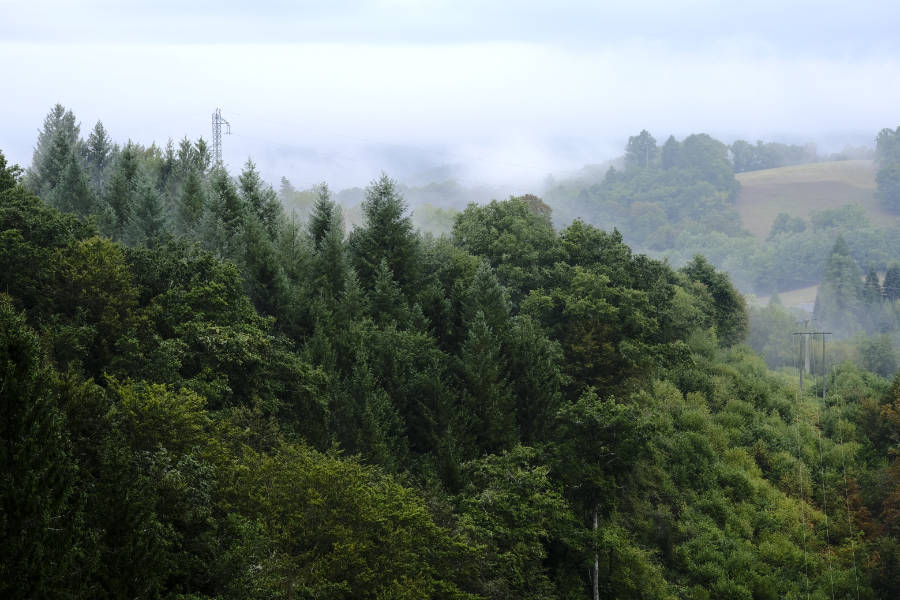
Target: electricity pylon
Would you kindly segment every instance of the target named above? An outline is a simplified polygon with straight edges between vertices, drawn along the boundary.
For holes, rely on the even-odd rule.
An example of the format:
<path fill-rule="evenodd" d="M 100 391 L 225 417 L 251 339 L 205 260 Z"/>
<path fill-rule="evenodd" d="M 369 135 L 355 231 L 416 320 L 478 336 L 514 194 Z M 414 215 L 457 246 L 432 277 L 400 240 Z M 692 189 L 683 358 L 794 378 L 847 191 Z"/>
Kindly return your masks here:
<path fill-rule="evenodd" d="M 213 164 L 218 165 L 222 163 L 222 125 L 226 125 L 226 134 L 230 134 L 230 123 L 222 117 L 220 108 L 217 108 L 212 115 L 212 144 Z"/>

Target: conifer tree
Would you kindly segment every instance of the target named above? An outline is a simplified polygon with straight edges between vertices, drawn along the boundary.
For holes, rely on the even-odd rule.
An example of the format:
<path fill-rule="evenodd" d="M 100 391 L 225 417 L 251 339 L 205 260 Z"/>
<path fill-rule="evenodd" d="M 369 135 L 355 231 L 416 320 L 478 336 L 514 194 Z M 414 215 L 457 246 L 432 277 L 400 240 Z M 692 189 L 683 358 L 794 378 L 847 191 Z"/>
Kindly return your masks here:
<path fill-rule="evenodd" d="M 891 302 L 900 299 L 900 264 L 894 263 L 889 266 L 885 276 L 883 287 L 885 297 Z"/>
<path fill-rule="evenodd" d="M 663 145 L 661 151 L 661 161 L 663 169 L 669 169 L 680 166 L 681 160 L 681 144 L 671 134 Z"/>
<path fill-rule="evenodd" d="M 880 303 L 882 299 L 882 288 L 874 268 L 870 266 L 863 287 L 863 298 L 866 305 L 870 307 L 874 306 Z"/>
<path fill-rule="evenodd" d="M 178 200 L 176 212 L 176 221 L 178 231 L 185 234 L 195 231 L 199 224 L 205 208 L 205 195 L 200 175 L 196 169 L 191 168 L 187 172 L 185 181 Z"/>
<path fill-rule="evenodd" d="M 462 303 L 462 316 L 464 325 L 468 326 L 474 322 L 476 315 L 480 312 L 488 326 L 495 332 L 501 332 L 506 328 L 510 310 L 508 296 L 505 289 L 500 284 L 493 270 L 487 261 L 483 259 L 472 279 Z"/>
<path fill-rule="evenodd" d="M 27 171 L 24 182 L 27 188 L 40 197 L 58 183 L 66 163 L 66 157 L 70 152 L 75 152 L 79 137 L 80 126 L 76 123 L 74 114 L 70 110 L 66 110 L 61 104 L 56 104 L 45 118 L 42 129 L 40 130 L 33 154 L 32 165 Z"/>
<path fill-rule="evenodd" d="M 40 163 L 35 166 L 30 186 L 36 195 L 42 198 L 48 197 L 60 184 L 64 173 L 69 163 L 74 160 L 74 147 L 70 142 L 66 132 L 58 129 L 52 137 L 46 150 L 42 155 Z"/>
<path fill-rule="evenodd" d="M 207 143 L 201 136 L 195 144 L 195 152 L 194 154 L 195 166 L 201 173 L 205 173 L 209 170 L 211 166 L 215 167 L 217 165 L 212 165 L 212 156 Z"/>
<path fill-rule="evenodd" d="M 358 453 L 389 471 L 396 470 L 406 453 L 406 444 L 403 434 L 402 419 L 395 409 L 386 393 L 378 384 L 369 366 L 365 350 L 361 349 L 356 355 L 350 377 L 341 387 L 334 399 L 332 409 L 333 427 L 342 446 L 350 453 Z"/>
<path fill-rule="evenodd" d="M 106 181 L 106 173 L 112 157 L 112 144 L 109 136 L 101 121 L 98 120 L 91 132 L 86 143 L 85 158 L 88 180 L 95 195 L 101 195 Z"/>
<path fill-rule="evenodd" d="M 276 194 L 272 188 L 263 182 L 252 160 L 248 159 L 239 178 L 239 192 L 246 207 L 255 214 L 264 227 L 271 239 L 275 238 L 280 220 L 283 215 L 283 211 Z"/>
<path fill-rule="evenodd" d="M 290 308 L 288 300 L 288 287 L 283 268 L 277 257 L 272 241 L 268 237 L 263 227 L 255 217 L 250 217 L 246 221 L 241 233 L 243 253 L 241 260 L 244 277 L 251 299 L 258 310 L 264 314 L 285 318 L 283 311 Z"/>
<path fill-rule="evenodd" d="M 485 453 L 495 453 L 512 447 L 517 442 L 517 430 L 515 404 L 505 373 L 500 343 L 497 337 L 488 325 L 483 313 L 479 311 L 469 329 L 468 336 L 460 352 L 460 367 L 463 387 L 457 417 L 459 421 L 457 428 L 462 435 L 469 457 L 475 457 Z"/>
<path fill-rule="evenodd" d="M 409 314 L 409 308 L 397 282 L 393 279 L 393 273 L 383 258 L 376 269 L 374 288 L 370 296 L 370 305 L 372 314 L 376 323 L 383 325 L 394 323 L 402 328 L 407 325 Z"/>
<path fill-rule="evenodd" d="M 126 237 L 133 244 L 151 243 L 164 232 L 166 220 L 161 197 L 149 177 L 140 177 L 136 185 L 135 198 L 135 205 L 128 224 Z"/>
<path fill-rule="evenodd" d="M 384 259 L 394 274 L 395 279 L 409 298 L 414 294 L 421 275 L 420 258 L 420 243 L 409 217 L 404 215 L 407 207 L 394 181 L 383 175 L 367 189 L 363 210 L 365 221 L 365 226 L 354 230 L 349 239 L 354 265 L 364 288 L 373 289 L 379 263 Z"/>
<path fill-rule="evenodd" d="M 94 207 L 94 198 L 85 175 L 82 170 L 74 154 L 70 152 L 67 158 L 65 166 L 56 185 L 45 193 L 45 200 L 51 205 L 64 212 L 70 212 L 84 218 L 93 212 Z"/>
<path fill-rule="evenodd" d="M 855 261 L 850 255 L 849 249 L 842 237 L 838 237 L 826 264 L 822 282 L 817 293 L 814 311 L 815 318 L 840 334 L 854 334 L 860 329 L 860 318 L 862 313 L 864 292 L 860 269 Z"/>
<path fill-rule="evenodd" d="M 112 222 L 107 224 L 107 233 L 115 237 L 121 237 L 132 217 L 137 201 L 136 197 L 139 172 L 139 162 L 135 145 L 129 142 L 118 156 L 104 194 L 105 203 L 111 210 Z"/>
<path fill-rule="evenodd" d="M 330 190 L 325 182 L 316 187 L 317 198 L 311 215 L 309 219 L 308 228 L 315 250 L 319 251 L 329 233 L 339 229 L 343 235 L 343 223 L 340 208 L 331 198 Z"/>
<path fill-rule="evenodd" d="M 221 257 L 236 259 L 240 254 L 238 235 L 243 227 L 247 216 L 246 207 L 235 186 L 225 169 L 220 166 L 213 169 L 209 182 L 209 196 L 201 227 L 201 236 L 206 247 Z"/>

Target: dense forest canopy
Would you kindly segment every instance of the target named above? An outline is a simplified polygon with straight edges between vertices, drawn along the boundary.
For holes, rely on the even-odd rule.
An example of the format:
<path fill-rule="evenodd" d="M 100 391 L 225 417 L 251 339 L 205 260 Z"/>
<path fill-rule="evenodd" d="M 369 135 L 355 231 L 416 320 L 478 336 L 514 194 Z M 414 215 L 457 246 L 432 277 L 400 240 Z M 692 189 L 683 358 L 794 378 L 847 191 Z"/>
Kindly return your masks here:
<path fill-rule="evenodd" d="M 773 372 L 745 342 L 787 333 L 794 320 L 774 303 L 769 328 L 754 328 L 744 298 L 711 260 L 694 255 L 680 268 L 632 251 L 619 231 L 589 224 L 598 213 L 645 227 L 639 246 L 670 248 L 693 236 L 745 239 L 733 212 L 735 150 L 703 133 L 658 145 L 647 131 L 629 140 L 624 168 L 577 192 L 563 184 L 544 200 L 530 194 L 467 207 L 454 217 L 450 234 L 438 237 L 417 232 L 398 184 L 383 174 L 364 191 L 359 224 L 347 234 L 344 213 L 325 184 L 308 193 L 306 218 L 291 215 L 249 159 L 236 177 L 214 161 L 203 139 L 164 146 L 117 145 L 99 122 L 85 140 L 74 114 L 57 105 L 43 123 L 31 165 L 24 172 L 0 157 L 0 403 L 2 407 L 0 593 L 3 597 L 286 598 L 890 598 L 900 586 L 900 384 L 850 362 L 829 364 L 800 391 L 793 371 Z M 857 239 L 845 236 L 827 253 L 819 315 L 881 315 L 896 285 L 863 278 L 852 255 Z M 794 150 L 756 146 L 786 162 L 797 159 Z M 788 221 L 773 237 L 804 233 Z"/>

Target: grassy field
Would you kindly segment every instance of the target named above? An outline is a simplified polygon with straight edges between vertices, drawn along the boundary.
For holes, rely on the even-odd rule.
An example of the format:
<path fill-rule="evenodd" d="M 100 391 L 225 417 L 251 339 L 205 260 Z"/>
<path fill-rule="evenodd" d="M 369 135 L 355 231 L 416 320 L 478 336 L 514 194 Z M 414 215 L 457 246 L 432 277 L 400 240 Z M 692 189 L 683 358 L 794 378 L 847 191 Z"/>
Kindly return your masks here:
<path fill-rule="evenodd" d="M 782 304 L 787 307 L 805 305 L 814 303 L 818 289 L 818 285 L 787 291 L 779 292 L 779 297 Z M 762 296 L 749 298 L 751 304 L 758 306 L 765 306 L 769 303 L 770 296 Z"/>
<path fill-rule="evenodd" d="M 874 198 L 875 184 L 873 163 L 866 160 L 851 160 L 847 161 L 824 162 L 743 173 L 736 175 L 743 187 L 736 206 L 741 217 L 744 227 L 758 237 L 765 238 L 769 233 L 775 217 L 782 212 L 807 219 L 812 211 L 839 207 L 848 204 L 860 204 L 874 223 L 887 224 L 896 224 L 900 218 L 885 212 Z"/>

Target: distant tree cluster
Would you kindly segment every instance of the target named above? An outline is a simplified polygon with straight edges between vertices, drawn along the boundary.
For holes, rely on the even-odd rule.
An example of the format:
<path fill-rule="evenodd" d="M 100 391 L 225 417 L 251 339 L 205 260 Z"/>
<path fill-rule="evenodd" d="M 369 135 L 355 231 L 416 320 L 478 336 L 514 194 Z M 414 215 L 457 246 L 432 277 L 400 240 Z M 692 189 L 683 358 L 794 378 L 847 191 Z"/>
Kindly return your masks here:
<path fill-rule="evenodd" d="M 900 212 L 900 126 L 893 130 L 886 128 L 880 131 L 876 139 L 876 161 L 878 168 L 876 175 L 877 191 L 877 196 L 885 207 L 894 212 Z"/>
<path fill-rule="evenodd" d="M 815 162 L 819 159 L 815 146 L 810 144 L 802 146 L 771 142 L 765 143 L 761 141 L 752 144 L 744 140 L 737 140 L 729 146 L 735 173 L 754 171 Z"/>
<path fill-rule="evenodd" d="M 789 290 L 817 284 L 822 278 L 831 247 L 842 235 L 854 260 L 883 272 L 900 254 L 900 236 L 891 224 L 872 224 L 860 207 L 851 205 L 815 211 L 806 219 L 783 212 L 776 217 L 766 240 L 759 240 L 741 226 L 741 218 L 733 206 L 740 187 L 733 173 L 750 169 L 752 156 L 770 156 L 756 161 L 754 169 L 815 161 L 813 148 L 759 142 L 755 145 L 740 141 L 728 146 L 700 133 L 678 141 L 671 135 L 661 147 L 647 130 L 629 138 L 624 157 L 624 171 L 610 168 L 603 179 L 571 179 L 553 183 L 544 196 L 558 216 L 583 218 L 594 225 L 621 230 L 625 241 L 640 250 L 668 259 L 674 264 L 684 264 L 700 253 L 718 268 L 728 271 L 734 283 L 741 289 L 767 295 L 774 290 Z M 883 155 L 890 155 L 895 133 L 887 129 L 879 135 Z"/>

